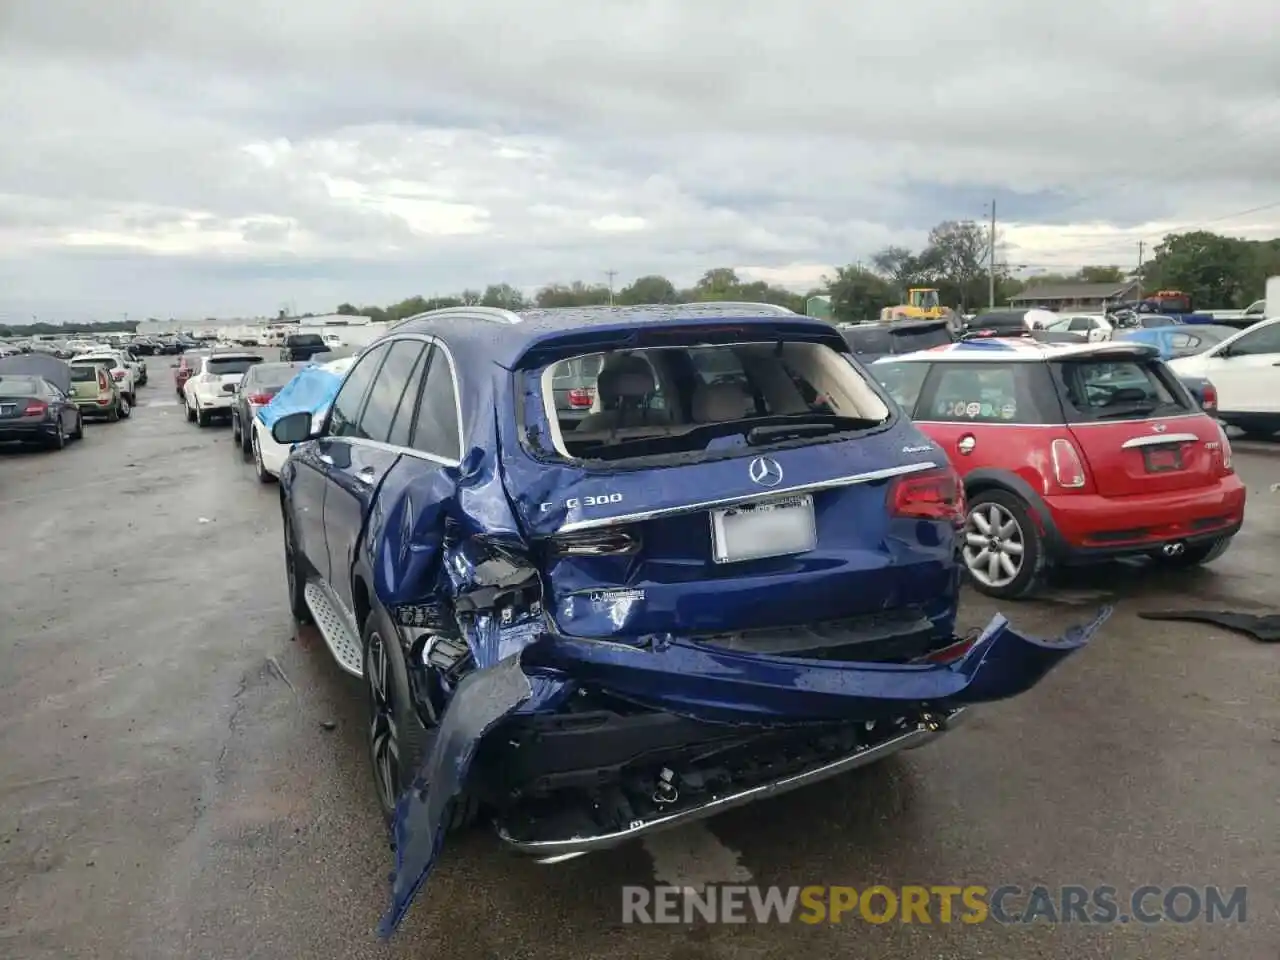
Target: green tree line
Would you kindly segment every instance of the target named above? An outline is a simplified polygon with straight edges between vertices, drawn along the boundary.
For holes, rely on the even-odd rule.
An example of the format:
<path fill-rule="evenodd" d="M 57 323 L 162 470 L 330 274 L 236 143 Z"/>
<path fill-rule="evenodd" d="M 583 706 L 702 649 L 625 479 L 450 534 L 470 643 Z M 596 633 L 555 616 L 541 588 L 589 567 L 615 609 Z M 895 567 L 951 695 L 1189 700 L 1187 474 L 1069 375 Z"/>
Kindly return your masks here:
<path fill-rule="evenodd" d="M 763 282 L 744 280 L 730 267 L 708 269 L 692 287 L 681 289 L 663 275 L 645 275 L 614 291 L 604 284 L 578 281 L 547 284 L 530 297 L 508 283 L 494 283 L 481 290 L 465 290 L 455 296 L 429 297 L 415 296 L 387 306 L 338 305 L 337 313 L 393 321 L 441 307 L 478 304 L 511 309 L 615 304 L 628 305 L 730 300 L 775 303 L 803 314 L 807 300 L 814 295 L 829 295 L 835 320 L 872 320 L 882 308 L 901 303 L 911 287 L 937 287 L 942 302 L 965 312 L 987 305 L 990 283 L 990 237 L 985 227 L 972 221 L 946 221 L 934 227 L 920 250 L 891 246 L 878 251 L 867 261 L 839 267 L 816 288 L 800 293 Z M 1204 231 L 1167 235 L 1140 271 L 1144 290 L 1177 289 L 1189 293 L 1199 308 L 1241 308 L 1263 296 L 1266 277 L 1280 275 L 1280 239 L 1249 241 Z M 995 273 L 996 302 L 1003 305 L 1028 286 L 1064 282 L 1119 283 L 1135 273 L 1117 265 L 1088 265 L 1071 274 L 1042 274 L 1029 280 L 1019 279 L 998 263 Z M 65 335 L 78 330 L 105 332 L 130 329 L 135 325 L 114 321 L 97 324 L 0 324 L 0 336 Z"/>
<path fill-rule="evenodd" d="M 530 298 L 508 283 L 497 283 L 480 290 L 466 290 L 455 296 L 425 298 L 418 295 L 385 307 L 341 304 L 336 312 L 392 321 L 446 306 L 481 305 L 511 309 L 615 304 L 628 305 L 728 300 L 775 303 L 803 314 L 807 300 L 814 295 L 830 295 L 833 319 L 855 321 L 876 318 L 882 308 L 902 303 L 911 287 L 937 287 L 942 302 L 965 312 L 986 306 L 990 292 L 990 237 L 985 227 L 972 221 L 946 221 L 933 228 L 921 250 L 892 246 L 880 250 L 867 261 L 839 267 L 817 287 L 802 294 L 760 281 L 743 281 L 731 267 L 709 269 L 694 286 L 680 290 L 666 277 L 648 274 L 613 292 L 603 284 L 578 281 L 545 285 Z M 1241 308 L 1263 296 L 1266 277 L 1280 275 L 1280 239 L 1249 241 L 1201 231 L 1166 235 L 1140 273 L 1144 290 L 1178 289 L 1189 293 L 1200 308 Z M 1029 279 L 1017 278 L 998 262 L 995 273 L 996 304 L 1004 304 L 1028 287 L 1060 282 L 1121 283 L 1137 272 L 1117 265 L 1087 265 L 1070 274 L 1042 274 Z"/>

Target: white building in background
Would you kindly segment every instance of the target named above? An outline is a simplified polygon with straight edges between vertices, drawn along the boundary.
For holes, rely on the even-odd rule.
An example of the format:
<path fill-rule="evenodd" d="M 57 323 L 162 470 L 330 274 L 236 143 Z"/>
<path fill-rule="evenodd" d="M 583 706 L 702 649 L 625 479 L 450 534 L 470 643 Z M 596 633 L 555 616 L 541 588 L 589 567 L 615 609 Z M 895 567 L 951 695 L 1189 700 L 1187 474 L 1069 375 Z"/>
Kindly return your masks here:
<path fill-rule="evenodd" d="M 230 340 L 266 339 L 268 329 L 295 328 L 300 332 L 338 333 L 342 337 L 341 327 L 366 328 L 373 322 L 370 317 L 332 314 L 300 318 L 212 318 L 201 320 L 149 320 L 136 323 L 136 333 L 150 336 L 184 334 L 196 336 L 215 334 Z M 353 338 L 365 342 L 361 337 L 353 332 Z"/>

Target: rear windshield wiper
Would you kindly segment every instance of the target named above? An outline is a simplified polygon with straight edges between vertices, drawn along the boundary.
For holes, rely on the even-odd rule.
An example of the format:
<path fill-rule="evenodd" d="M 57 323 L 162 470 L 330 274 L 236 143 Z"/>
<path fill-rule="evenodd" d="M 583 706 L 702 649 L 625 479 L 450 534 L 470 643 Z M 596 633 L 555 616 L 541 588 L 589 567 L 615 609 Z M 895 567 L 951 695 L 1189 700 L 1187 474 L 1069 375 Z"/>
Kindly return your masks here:
<path fill-rule="evenodd" d="M 1102 409 L 1094 414 L 1094 419 L 1098 420 L 1127 417 L 1135 415 L 1147 416 L 1153 413 L 1157 408 L 1157 404 L 1130 404 Z"/>
<path fill-rule="evenodd" d="M 787 423 L 762 425 L 750 429 L 746 435 L 748 445 L 756 445 L 787 438 L 796 438 L 821 435 L 853 429 L 862 429 L 876 425 L 879 421 L 861 418 L 824 414 L 816 414 L 802 417 L 795 421 Z"/>
<path fill-rule="evenodd" d="M 787 424 L 753 427 L 747 434 L 747 444 L 756 445 L 784 438 L 822 435 L 840 429 L 840 424 L 829 422 L 823 423 Z"/>

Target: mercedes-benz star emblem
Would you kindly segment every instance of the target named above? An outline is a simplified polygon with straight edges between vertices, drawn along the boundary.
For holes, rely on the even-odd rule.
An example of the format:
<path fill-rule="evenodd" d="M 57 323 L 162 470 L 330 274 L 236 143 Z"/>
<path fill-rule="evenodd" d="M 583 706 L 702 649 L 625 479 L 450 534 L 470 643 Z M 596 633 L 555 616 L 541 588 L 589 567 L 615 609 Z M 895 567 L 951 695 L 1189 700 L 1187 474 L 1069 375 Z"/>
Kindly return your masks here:
<path fill-rule="evenodd" d="M 1167 427 L 1164 423 L 1158 423 L 1153 426 L 1153 431 L 1157 433 L 1162 433 L 1167 431 Z"/>
<path fill-rule="evenodd" d="M 757 457 L 749 464 L 749 477 L 756 484 L 767 487 L 774 487 L 781 483 L 783 476 L 782 468 L 776 461 L 768 457 Z"/>

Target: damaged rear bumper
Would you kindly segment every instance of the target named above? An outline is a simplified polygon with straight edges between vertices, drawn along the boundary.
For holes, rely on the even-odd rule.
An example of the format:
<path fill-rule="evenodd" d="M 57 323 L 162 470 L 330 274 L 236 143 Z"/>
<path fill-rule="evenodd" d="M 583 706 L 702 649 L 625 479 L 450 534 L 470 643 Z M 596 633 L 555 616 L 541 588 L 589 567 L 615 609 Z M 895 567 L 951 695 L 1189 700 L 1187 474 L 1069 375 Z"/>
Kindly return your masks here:
<path fill-rule="evenodd" d="M 678 640 L 649 651 L 528 634 L 524 645 L 509 644 L 487 624 L 471 640 L 477 667 L 460 680 L 436 729 L 433 748 L 412 788 L 400 799 L 395 818 L 396 863 L 390 908 L 379 930 L 386 937 L 397 927 L 437 859 L 457 802 L 511 761 L 520 741 L 511 732 L 540 715 L 566 714 L 566 690 L 590 688 L 651 711 L 730 732 L 693 751 L 663 741 L 661 728 L 646 734 L 656 746 L 634 761 L 607 771 L 594 790 L 551 782 L 544 791 L 511 790 L 495 804 L 500 837 L 509 845 L 547 861 L 564 860 L 812 784 L 927 742 L 959 719 L 967 705 L 1010 698 L 1031 688 L 1062 660 L 1087 644 L 1111 613 L 1105 608 L 1090 622 L 1049 641 L 1023 636 L 998 615 L 960 659 L 948 664 L 833 663 L 765 658 L 699 648 Z M 602 755 L 622 753 L 615 743 L 596 744 Z M 576 749 L 564 774 L 582 768 Z"/>
<path fill-rule="evenodd" d="M 498 835 L 509 847 L 523 854 L 536 857 L 540 863 L 550 864 L 562 862 L 590 853 L 608 849 L 652 833 L 684 826 L 759 800 L 784 794 L 872 764 L 899 752 L 923 746 L 961 723 L 969 709 L 961 707 L 945 715 L 930 715 L 877 741 L 858 747 L 850 754 L 795 773 L 708 799 L 678 806 L 679 799 L 672 802 L 670 811 L 634 820 L 623 829 L 595 834 L 543 839 L 533 839 L 515 835 L 507 825 L 498 825 Z"/>

